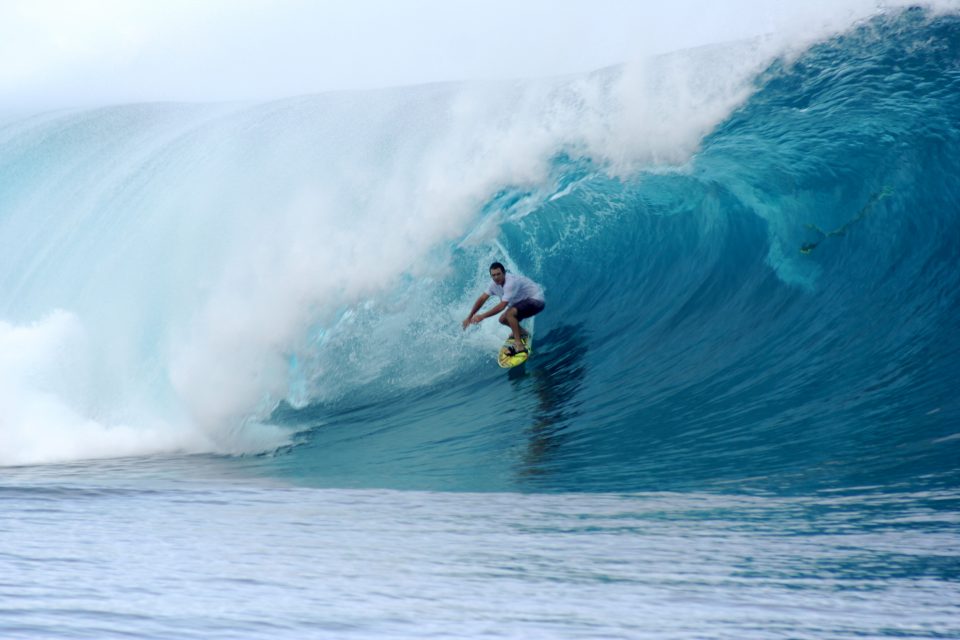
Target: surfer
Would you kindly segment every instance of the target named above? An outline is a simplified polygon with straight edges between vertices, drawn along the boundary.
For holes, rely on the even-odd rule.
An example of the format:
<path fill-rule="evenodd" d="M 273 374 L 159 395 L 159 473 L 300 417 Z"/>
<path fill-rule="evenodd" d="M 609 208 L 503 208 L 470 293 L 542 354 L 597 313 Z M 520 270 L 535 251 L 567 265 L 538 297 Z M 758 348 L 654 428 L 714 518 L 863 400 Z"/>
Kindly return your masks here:
<path fill-rule="evenodd" d="M 542 289 L 538 284 L 526 277 L 508 272 L 500 262 L 495 262 L 490 265 L 489 272 L 493 282 L 477 299 L 469 315 L 462 323 L 463 330 L 471 324 L 478 324 L 483 320 L 501 312 L 498 322 L 511 328 L 514 340 L 514 353 L 526 351 L 522 341 L 529 333 L 519 325 L 521 320 L 534 316 L 546 307 Z M 483 314 L 477 314 L 491 295 L 499 297 L 501 302 Z"/>

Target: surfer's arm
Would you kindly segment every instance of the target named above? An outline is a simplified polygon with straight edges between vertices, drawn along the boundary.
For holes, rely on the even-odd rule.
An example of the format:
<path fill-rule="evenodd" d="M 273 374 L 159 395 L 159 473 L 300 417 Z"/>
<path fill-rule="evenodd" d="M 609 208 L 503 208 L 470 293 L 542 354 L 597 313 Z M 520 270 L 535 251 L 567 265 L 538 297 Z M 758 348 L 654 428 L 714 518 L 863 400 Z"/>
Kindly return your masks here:
<path fill-rule="evenodd" d="M 462 323 L 464 330 L 474 319 L 474 317 L 479 310 L 486 302 L 490 296 L 484 291 L 477 299 L 467 318 Z M 476 321 L 478 322 L 484 318 L 481 318 Z"/>
<path fill-rule="evenodd" d="M 491 308 L 488 312 L 474 316 L 473 320 L 476 324 L 487 318 L 497 314 L 507 307 L 508 303 L 506 301 L 502 301 Z"/>

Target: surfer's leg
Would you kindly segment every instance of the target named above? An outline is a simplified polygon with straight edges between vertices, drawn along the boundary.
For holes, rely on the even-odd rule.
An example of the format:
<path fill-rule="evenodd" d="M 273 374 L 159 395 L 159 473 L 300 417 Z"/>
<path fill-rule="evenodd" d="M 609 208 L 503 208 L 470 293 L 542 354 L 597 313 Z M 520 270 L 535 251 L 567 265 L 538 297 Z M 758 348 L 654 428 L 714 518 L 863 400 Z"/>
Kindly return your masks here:
<path fill-rule="evenodd" d="M 539 313 L 545 308 L 545 303 L 539 300 L 525 299 L 518 302 L 513 307 L 516 312 L 516 316 L 518 323 Z M 519 329 L 522 338 L 526 339 L 529 334 L 521 325 Z"/>
<path fill-rule="evenodd" d="M 499 319 L 500 323 L 509 326 L 513 333 L 515 348 L 517 352 L 524 350 L 522 329 L 517 318 L 517 308 L 512 306 L 507 308 L 501 315 Z"/>

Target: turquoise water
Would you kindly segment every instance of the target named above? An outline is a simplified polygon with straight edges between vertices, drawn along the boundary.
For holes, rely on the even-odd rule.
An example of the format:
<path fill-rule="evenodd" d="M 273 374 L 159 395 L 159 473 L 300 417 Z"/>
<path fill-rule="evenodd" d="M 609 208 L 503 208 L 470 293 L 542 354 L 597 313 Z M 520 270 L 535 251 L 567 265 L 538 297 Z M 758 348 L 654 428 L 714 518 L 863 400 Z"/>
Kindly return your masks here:
<path fill-rule="evenodd" d="M 774 56 L 747 45 L 722 45 L 571 78 L 308 96 L 263 104 L 160 104 L 0 116 L 0 498 L 0 629 L 4 637 L 859 637 L 957 637 L 960 599 L 958 356 L 960 218 L 960 19 L 911 10 L 879 17 L 790 56 Z M 535 354 L 525 366 L 505 374 L 493 361 L 506 330 L 489 322 L 463 333 L 459 323 L 486 282 L 486 266 L 495 259 L 545 285 L 548 307 L 535 321 Z"/>

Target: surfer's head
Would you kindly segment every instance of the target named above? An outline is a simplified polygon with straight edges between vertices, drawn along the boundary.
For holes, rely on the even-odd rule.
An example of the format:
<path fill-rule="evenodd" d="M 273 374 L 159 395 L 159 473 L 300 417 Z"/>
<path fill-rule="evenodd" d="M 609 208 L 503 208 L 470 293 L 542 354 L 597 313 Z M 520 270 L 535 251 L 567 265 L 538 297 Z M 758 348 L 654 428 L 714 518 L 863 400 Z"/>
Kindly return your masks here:
<path fill-rule="evenodd" d="M 499 262 L 493 262 L 489 269 L 491 277 L 497 285 L 503 286 L 505 279 L 506 268 Z"/>

